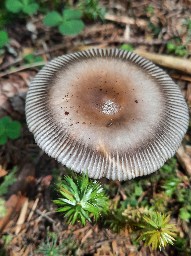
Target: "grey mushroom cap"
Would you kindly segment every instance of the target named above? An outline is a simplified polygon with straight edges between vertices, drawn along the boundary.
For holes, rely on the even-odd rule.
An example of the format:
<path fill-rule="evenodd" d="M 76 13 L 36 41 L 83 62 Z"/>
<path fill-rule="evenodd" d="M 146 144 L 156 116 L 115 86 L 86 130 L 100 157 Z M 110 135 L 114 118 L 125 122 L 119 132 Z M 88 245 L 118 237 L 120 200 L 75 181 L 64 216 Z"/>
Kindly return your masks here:
<path fill-rule="evenodd" d="M 77 172 L 86 172 L 89 177 L 97 179 L 103 177 L 114 180 L 127 180 L 152 173 L 157 170 L 171 157 L 175 154 L 188 127 L 188 108 L 179 88 L 165 72 L 151 62 L 134 53 L 115 49 L 93 49 L 61 56 L 51 61 L 39 72 L 30 85 L 26 101 L 26 116 L 28 127 L 33 134 L 38 145 L 48 154 L 63 164 Z"/>

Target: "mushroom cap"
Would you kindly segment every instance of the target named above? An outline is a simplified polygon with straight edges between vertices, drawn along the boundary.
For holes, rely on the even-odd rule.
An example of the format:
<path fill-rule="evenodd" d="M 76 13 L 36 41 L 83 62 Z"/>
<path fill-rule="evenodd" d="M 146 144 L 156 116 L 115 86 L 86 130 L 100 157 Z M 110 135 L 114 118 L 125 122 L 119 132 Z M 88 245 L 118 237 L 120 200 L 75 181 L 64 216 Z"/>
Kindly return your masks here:
<path fill-rule="evenodd" d="M 151 62 L 134 53 L 116 49 L 93 49 L 61 56 L 51 61 L 40 71 L 30 85 L 26 101 L 26 117 L 29 128 L 34 135 L 36 142 L 46 153 L 77 172 L 85 172 L 92 178 L 106 177 L 113 180 L 125 180 L 149 174 L 157 170 L 164 164 L 166 160 L 174 155 L 179 146 L 188 126 L 188 108 L 179 88 L 165 72 Z"/>

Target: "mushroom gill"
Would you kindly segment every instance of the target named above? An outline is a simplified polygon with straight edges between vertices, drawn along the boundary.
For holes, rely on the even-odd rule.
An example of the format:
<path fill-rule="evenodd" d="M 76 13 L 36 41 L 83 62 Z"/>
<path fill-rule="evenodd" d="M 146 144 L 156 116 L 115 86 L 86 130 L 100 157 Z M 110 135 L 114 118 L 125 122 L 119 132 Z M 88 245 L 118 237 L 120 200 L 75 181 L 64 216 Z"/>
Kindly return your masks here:
<path fill-rule="evenodd" d="M 149 61 L 133 53 L 115 49 L 95 49 L 61 56 L 53 60 L 42 69 L 30 85 L 26 103 L 26 115 L 29 128 L 34 134 L 36 142 L 46 153 L 55 158 L 64 165 L 78 172 L 86 172 L 92 178 L 106 177 L 115 180 L 125 180 L 149 174 L 160 168 L 168 158 L 174 155 L 188 127 L 188 108 L 178 87 L 166 73 Z"/>

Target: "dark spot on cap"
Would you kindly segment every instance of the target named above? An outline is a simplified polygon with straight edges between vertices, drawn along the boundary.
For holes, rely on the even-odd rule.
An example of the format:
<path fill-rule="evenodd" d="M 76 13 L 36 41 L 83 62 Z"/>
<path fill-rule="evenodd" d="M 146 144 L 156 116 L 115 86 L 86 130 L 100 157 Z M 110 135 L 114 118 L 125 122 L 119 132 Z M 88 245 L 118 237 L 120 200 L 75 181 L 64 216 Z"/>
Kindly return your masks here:
<path fill-rule="evenodd" d="M 108 127 L 112 126 L 113 123 L 111 119 L 106 125 L 106 127 Z"/>
<path fill-rule="evenodd" d="M 69 115 L 69 112 L 65 111 L 65 115 Z"/>

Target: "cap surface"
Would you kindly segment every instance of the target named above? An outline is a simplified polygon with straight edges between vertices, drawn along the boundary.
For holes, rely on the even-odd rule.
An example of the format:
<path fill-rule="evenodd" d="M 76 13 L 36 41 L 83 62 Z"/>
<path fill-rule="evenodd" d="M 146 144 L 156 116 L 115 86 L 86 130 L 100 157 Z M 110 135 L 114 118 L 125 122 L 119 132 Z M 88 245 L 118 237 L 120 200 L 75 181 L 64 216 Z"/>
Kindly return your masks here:
<path fill-rule="evenodd" d="M 179 146 L 188 126 L 188 108 L 178 87 L 166 73 L 149 61 L 133 53 L 116 49 L 94 49 L 86 51 L 79 52 L 58 57 L 46 65 L 37 75 L 30 86 L 26 102 L 26 116 L 29 129 L 33 132 L 37 144 L 49 155 L 55 158 L 64 165 L 78 172 L 85 172 L 92 178 L 106 177 L 113 180 L 125 180 L 149 174 L 160 168 L 168 158 L 172 157 Z"/>

